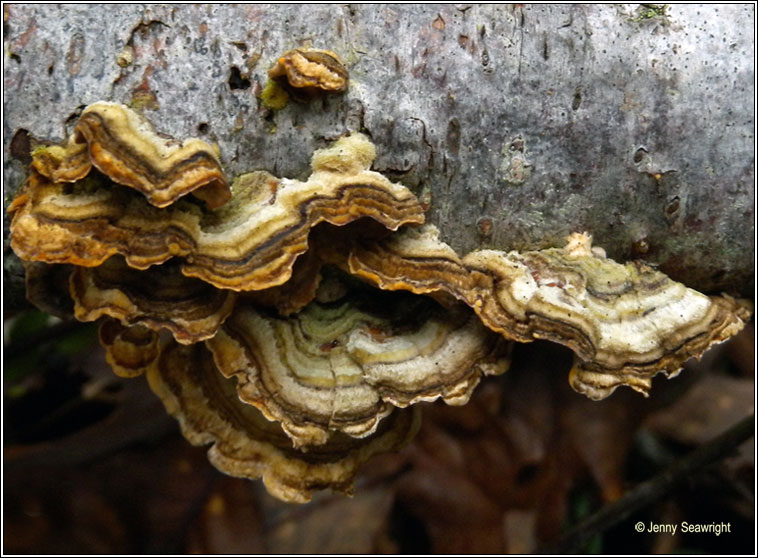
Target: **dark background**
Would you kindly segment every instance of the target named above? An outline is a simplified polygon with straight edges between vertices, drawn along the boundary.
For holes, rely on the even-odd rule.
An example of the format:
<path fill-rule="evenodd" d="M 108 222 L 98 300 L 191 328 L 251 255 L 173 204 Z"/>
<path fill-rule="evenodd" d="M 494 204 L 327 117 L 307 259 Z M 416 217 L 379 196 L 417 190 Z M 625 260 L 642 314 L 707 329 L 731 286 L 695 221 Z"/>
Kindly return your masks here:
<path fill-rule="evenodd" d="M 752 413 L 754 401 L 754 347 L 752 324 L 735 339 L 708 352 L 700 363 L 691 362 L 677 379 L 656 378 L 649 399 L 622 387 L 606 400 L 595 403 L 571 391 L 566 381 L 572 355 L 561 347 L 541 342 L 516 346 L 512 368 L 502 377 L 485 379 L 465 407 L 425 404 L 423 425 L 416 439 L 398 454 L 377 456 L 364 467 L 352 498 L 320 492 L 309 505 L 282 504 L 268 495 L 260 482 L 223 476 L 206 461 L 204 449 L 189 446 L 142 378 L 124 379 L 112 374 L 96 341 L 94 325 L 63 321 L 50 326 L 48 316 L 32 310 L 6 321 L 4 404 L 4 550 L 8 553 L 330 553 L 483 553 L 530 552 L 549 542 L 555 543 L 567 529 Z M 681 486 L 605 532 L 594 534 L 580 551 L 612 553 L 693 552 L 712 554 L 752 553 L 754 540 L 754 443 L 752 439 L 728 457 L 687 477 Z M 731 523 L 730 534 L 637 534 L 633 527 L 637 523 Z"/>

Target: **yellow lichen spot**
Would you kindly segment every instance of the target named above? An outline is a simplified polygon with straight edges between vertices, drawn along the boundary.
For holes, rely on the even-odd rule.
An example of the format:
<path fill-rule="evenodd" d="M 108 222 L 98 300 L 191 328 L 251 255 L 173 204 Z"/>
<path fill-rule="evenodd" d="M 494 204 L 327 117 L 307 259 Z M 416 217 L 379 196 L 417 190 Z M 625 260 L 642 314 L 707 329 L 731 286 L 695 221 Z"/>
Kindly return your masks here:
<path fill-rule="evenodd" d="M 281 110 L 286 106 L 289 100 L 289 96 L 283 88 L 273 80 L 269 80 L 266 84 L 260 95 L 261 101 L 264 107 L 273 110 Z"/>
<path fill-rule="evenodd" d="M 41 145 L 36 146 L 31 152 L 32 158 L 37 157 L 43 154 L 50 149 L 51 146 L 41 144 Z"/>
<path fill-rule="evenodd" d="M 133 109 L 138 111 L 147 110 L 158 110 L 160 106 L 155 93 L 149 90 L 138 89 L 133 92 L 129 106 Z"/>

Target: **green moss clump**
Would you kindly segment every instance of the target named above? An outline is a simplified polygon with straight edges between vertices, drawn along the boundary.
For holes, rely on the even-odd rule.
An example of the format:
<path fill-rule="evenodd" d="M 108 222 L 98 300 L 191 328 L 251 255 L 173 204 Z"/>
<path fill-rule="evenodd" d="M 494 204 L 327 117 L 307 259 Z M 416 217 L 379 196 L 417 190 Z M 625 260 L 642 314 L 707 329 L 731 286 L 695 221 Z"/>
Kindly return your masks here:
<path fill-rule="evenodd" d="M 156 96 L 154 92 L 140 88 L 139 88 L 133 92 L 129 106 L 131 108 L 138 111 L 149 110 L 158 110 L 160 107 Z"/>
<path fill-rule="evenodd" d="M 31 155 L 33 158 L 38 156 L 46 151 L 48 151 L 50 146 L 42 144 L 39 145 L 38 145 L 31 151 Z"/>
<path fill-rule="evenodd" d="M 264 107 L 277 111 L 283 109 L 287 104 L 289 100 L 289 94 L 278 84 L 272 80 L 268 80 L 260 95 L 260 99 Z"/>
<path fill-rule="evenodd" d="M 633 22 L 638 22 L 655 18 L 663 18 L 666 16 L 666 12 L 668 5 L 664 4 L 641 4 L 638 9 L 636 17 L 630 19 Z"/>

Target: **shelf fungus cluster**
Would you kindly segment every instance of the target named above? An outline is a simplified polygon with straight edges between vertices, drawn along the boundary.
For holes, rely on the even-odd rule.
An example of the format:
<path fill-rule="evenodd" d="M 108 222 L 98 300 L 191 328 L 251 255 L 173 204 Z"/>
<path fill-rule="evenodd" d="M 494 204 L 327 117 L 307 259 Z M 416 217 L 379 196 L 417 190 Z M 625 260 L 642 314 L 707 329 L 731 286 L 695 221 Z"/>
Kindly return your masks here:
<path fill-rule="evenodd" d="M 35 149 L 28 180 L 12 203 L 11 246 L 27 266 L 27 296 L 39 307 L 88 321 L 100 320 L 99 338 L 114 372 L 125 377 L 144 376 L 192 444 L 210 444 L 209 458 L 217 468 L 231 475 L 262 479 L 270 493 L 290 502 L 306 502 L 315 488 L 350 492 L 359 467 L 373 455 L 398 449 L 412 437 L 418 425 L 418 402 L 440 400 L 453 405 L 465 404 L 482 376 L 501 374 L 508 368 L 510 341 L 550 340 L 571 347 L 577 358 L 569 379 L 575 390 L 600 399 L 622 384 L 646 393 L 655 373 L 676 374 L 685 361 L 739 331 L 750 313 L 730 297 L 708 297 L 674 282 L 643 263 L 618 264 L 609 259 L 582 234 L 572 235 L 566 247 L 530 252 L 477 251 L 460 258 L 424 220 L 422 205 L 408 189 L 371 170 L 375 147 L 361 134 L 352 134 L 313 154 L 311 176 L 304 182 L 255 171 L 227 182 L 216 149 L 197 139 L 178 141 L 158 133 L 140 116 L 121 104 L 97 103 L 85 109 L 66 143 Z M 280 61 L 284 72 L 331 65 L 319 54 L 298 51 Z"/>

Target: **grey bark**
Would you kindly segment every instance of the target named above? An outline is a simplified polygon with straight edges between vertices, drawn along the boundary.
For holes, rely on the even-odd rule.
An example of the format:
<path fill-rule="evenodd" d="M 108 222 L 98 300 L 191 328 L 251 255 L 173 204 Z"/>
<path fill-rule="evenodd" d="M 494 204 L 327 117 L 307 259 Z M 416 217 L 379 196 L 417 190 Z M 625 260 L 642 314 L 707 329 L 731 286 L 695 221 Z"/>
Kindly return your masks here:
<path fill-rule="evenodd" d="M 258 168 L 288 177 L 307 177 L 311 152 L 351 129 L 370 134 L 379 152 L 374 168 L 402 182 L 430 202 L 429 220 L 440 227 L 443 238 L 463 254 L 475 248 L 526 249 L 560 245 L 570 231 L 587 230 L 615 260 L 645 259 L 685 284 L 706 292 L 722 291 L 751 296 L 754 282 L 754 5 L 670 5 L 662 14 L 637 5 L 309 5 L 5 5 L 4 66 L 4 193 L 6 204 L 24 178 L 29 146 L 36 139 L 63 140 L 81 107 L 101 99 L 141 105 L 158 130 L 178 137 L 197 136 L 218 143 L 229 176 Z M 303 45 L 333 50 L 343 58 L 352 76 L 348 93 L 270 111 L 258 100 L 268 69 L 284 50 Z M 6 283 L 16 286 L 21 275 L 6 256 Z"/>

